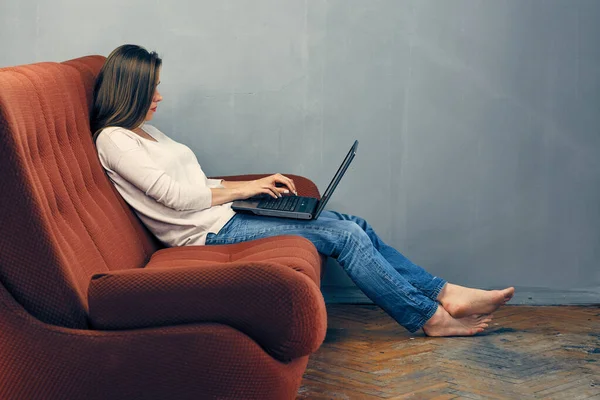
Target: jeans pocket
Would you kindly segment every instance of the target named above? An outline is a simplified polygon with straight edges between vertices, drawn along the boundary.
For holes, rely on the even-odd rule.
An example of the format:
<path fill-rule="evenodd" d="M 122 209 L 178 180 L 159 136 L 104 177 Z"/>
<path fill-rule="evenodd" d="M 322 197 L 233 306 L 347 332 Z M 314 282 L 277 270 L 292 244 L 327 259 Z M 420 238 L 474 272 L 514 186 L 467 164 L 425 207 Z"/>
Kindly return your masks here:
<path fill-rule="evenodd" d="M 214 233 L 211 232 L 207 234 L 205 242 L 206 244 L 210 244 L 212 241 L 217 235 Z"/>
<path fill-rule="evenodd" d="M 217 234 L 222 234 L 228 232 L 234 220 L 237 216 L 237 214 L 233 216 L 232 216 L 226 224 L 221 228 Z"/>

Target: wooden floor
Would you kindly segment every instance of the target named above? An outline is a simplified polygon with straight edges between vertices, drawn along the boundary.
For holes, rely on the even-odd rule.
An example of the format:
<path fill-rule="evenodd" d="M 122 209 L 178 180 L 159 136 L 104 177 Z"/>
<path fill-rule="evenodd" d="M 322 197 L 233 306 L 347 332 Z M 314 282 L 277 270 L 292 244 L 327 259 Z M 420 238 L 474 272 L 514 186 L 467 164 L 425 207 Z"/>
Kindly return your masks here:
<path fill-rule="evenodd" d="M 522 399 L 600 399 L 600 307 L 547 307 L 507 306 L 495 313 L 495 318 L 487 333 L 467 338 L 427 338 L 421 333 L 411 335 L 376 306 L 356 305 L 328 305 L 329 327 L 325 343 L 310 359 L 297 399 Z"/>

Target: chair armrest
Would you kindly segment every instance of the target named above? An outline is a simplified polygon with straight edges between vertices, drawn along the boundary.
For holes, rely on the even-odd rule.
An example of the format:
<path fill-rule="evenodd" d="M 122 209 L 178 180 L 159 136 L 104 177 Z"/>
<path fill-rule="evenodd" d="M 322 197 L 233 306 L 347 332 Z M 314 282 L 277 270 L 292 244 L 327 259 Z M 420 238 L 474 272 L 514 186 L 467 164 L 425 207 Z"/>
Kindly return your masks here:
<path fill-rule="evenodd" d="M 299 195 L 301 196 L 314 197 L 320 200 L 321 196 L 317 187 L 310 179 L 298 175 L 288 174 L 283 174 L 293 180 Z M 220 176 L 210 177 L 212 179 L 223 179 L 227 181 L 247 181 L 259 179 L 273 174 L 248 174 L 244 175 Z"/>
<path fill-rule="evenodd" d="M 129 329 L 204 322 L 215 322 L 229 325 L 251 337 L 270 354 L 281 361 L 286 361 L 312 353 L 318 349 L 325 337 L 327 321 L 324 301 L 320 290 L 310 277 L 287 266 L 271 262 L 234 263 L 168 268 L 153 268 L 122 270 L 93 275 L 88 292 L 90 323 L 94 329 Z"/>

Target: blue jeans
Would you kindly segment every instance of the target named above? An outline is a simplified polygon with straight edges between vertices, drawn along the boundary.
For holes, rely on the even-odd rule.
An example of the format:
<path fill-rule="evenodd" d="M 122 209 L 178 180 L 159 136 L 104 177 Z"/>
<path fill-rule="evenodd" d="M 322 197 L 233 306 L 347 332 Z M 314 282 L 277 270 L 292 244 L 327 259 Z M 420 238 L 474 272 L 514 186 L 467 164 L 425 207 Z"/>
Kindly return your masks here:
<path fill-rule="evenodd" d="M 335 258 L 353 281 L 374 303 L 378 305 L 401 325 L 411 332 L 419 330 L 433 315 L 438 308 L 437 298 L 446 281 L 432 275 L 413 263 L 392 247 L 385 244 L 363 218 L 325 210 L 317 220 L 297 220 L 267 217 L 238 213 L 224 226 L 218 234 L 209 233 L 206 240 L 206 245 L 230 244 L 279 235 L 298 235 L 310 240 L 321 254 Z"/>

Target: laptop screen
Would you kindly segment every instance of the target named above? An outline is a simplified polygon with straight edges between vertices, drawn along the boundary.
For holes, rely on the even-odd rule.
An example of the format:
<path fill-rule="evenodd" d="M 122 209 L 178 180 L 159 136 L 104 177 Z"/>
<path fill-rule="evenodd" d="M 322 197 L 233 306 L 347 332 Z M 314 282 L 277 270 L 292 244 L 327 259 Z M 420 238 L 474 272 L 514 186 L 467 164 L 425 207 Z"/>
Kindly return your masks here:
<path fill-rule="evenodd" d="M 358 146 L 358 140 L 355 141 L 335 175 L 325 191 L 317 208 L 315 215 L 315 220 L 319 216 L 338 184 L 356 154 Z"/>

